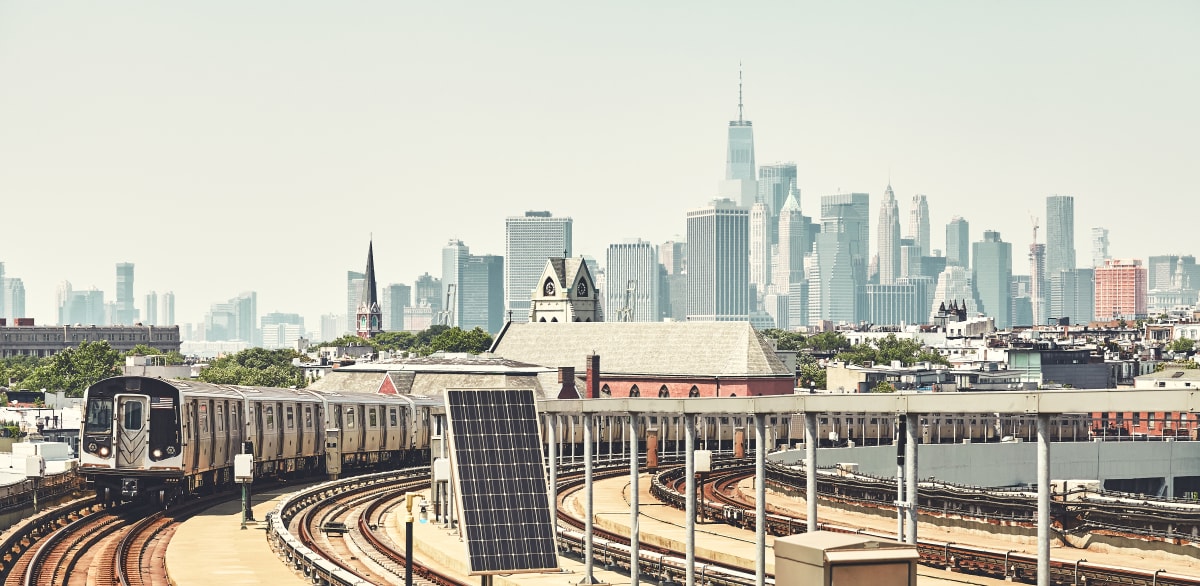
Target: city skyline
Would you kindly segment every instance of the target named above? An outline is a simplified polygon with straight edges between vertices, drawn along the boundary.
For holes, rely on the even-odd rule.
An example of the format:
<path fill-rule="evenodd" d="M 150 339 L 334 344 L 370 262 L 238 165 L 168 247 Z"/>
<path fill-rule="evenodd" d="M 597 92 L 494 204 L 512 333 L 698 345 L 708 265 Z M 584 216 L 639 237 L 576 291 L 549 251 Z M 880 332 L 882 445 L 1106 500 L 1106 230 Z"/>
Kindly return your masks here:
<path fill-rule="evenodd" d="M 770 23 L 734 6 L 680 7 L 612 6 L 587 13 L 548 4 L 531 19 L 485 3 L 457 15 L 454 8 L 363 4 L 351 10 L 298 2 L 282 22 L 277 11 L 257 5 L 165 6 L 133 3 L 127 13 L 81 3 L 58 6 L 0 5 L 0 75 L 11 82 L 0 100 L 1 189 L 30 221 L 14 222 L 0 237 L 7 274 L 25 283 L 27 313 L 42 325 L 55 322 L 54 288 L 64 280 L 114 296 L 113 265 L 122 261 L 136 264 L 135 304 L 151 291 L 175 291 L 177 322 L 198 323 L 211 305 L 251 289 L 263 311 L 299 312 L 311 323 L 341 307 L 344 271 L 361 269 L 361 250 L 374 232 L 380 283 L 413 283 L 423 272 L 438 272 L 441 243 L 459 237 L 480 254 L 504 254 L 504 218 L 543 208 L 576 220 L 574 254 L 603 258 L 607 245 L 633 237 L 659 244 L 686 233 L 685 212 L 716 198 L 727 158 L 728 123 L 737 119 L 738 60 L 744 64 L 744 119 L 754 121 L 755 163 L 796 162 L 802 209 L 814 218 L 821 195 L 865 191 L 878 202 L 890 177 L 899 203 L 927 194 L 933 247 L 945 251 L 942 229 L 955 214 L 970 222 L 975 242 L 986 229 L 1001 232 L 1017 251 L 1028 249 L 1030 212 L 1040 216 L 1049 194 L 1075 197 L 1075 251 L 1091 250 L 1091 228 L 1107 226 L 1114 259 L 1190 253 L 1184 214 L 1162 214 L 1184 196 L 1199 147 L 1189 137 L 1198 124 L 1193 56 L 1200 46 L 1189 30 L 1200 8 L 1185 2 L 1133 8 L 1066 3 L 1007 11 L 939 2 L 907 7 L 774 6 Z M 358 218 L 344 200 L 369 203 L 373 214 Z M 55 226 L 54 258 L 43 243 L 49 225 Z M 334 208 L 347 210 L 344 220 L 325 222 Z M 847 33 L 866 41 L 845 46 Z"/>

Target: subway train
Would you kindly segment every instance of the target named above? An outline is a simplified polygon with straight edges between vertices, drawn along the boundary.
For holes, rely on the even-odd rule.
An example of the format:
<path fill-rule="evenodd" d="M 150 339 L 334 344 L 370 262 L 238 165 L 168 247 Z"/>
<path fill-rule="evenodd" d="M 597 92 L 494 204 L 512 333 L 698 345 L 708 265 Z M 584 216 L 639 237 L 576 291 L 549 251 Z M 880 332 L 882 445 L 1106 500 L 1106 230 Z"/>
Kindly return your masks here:
<path fill-rule="evenodd" d="M 254 455 L 255 478 L 297 476 L 325 471 L 327 445 L 343 471 L 401 467 L 429 461 L 433 407 L 442 405 L 438 399 L 417 396 L 345 394 L 307 390 L 225 385 L 134 376 L 104 379 L 85 390 L 79 469 L 103 503 L 150 499 L 164 503 L 184 494 L 204 492 L 233 484 L 233 458 L 245 449 Z"/>

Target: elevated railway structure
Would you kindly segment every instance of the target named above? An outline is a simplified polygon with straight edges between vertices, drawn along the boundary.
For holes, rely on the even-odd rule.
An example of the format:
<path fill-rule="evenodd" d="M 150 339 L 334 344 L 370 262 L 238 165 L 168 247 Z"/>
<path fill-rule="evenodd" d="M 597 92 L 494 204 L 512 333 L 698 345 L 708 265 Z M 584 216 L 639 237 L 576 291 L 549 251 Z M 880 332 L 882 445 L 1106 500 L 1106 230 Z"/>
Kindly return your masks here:
<path fill-rule="evenodd" d="M 817 470 L 817 421 L 820 414 L 853 412 L 893 414 L 904 422 L 904 441 L 898 464 L 903 490 L 897 490 L 898 528 L 907 543 L 918 544 L 916 503 L 920 500 L 918 447 L 921 418 L 956 414 L 1019 413 L 1036 419 L 1036 507 L 1034 519 L 1037 535 L 1036 583 L 1040 586 L 1051 586 L 1051 419 L 1068 413 L 1149 411 L 1186 414 L 1194 420 L 1200 408 L 1200 394 L 1193 390 L 1073 390 L 1030 392 L 854 394 L 850 395 L 812 394 L 760 397 L 695 398 L 617 398 L 602 400 L 545 400 L 538 405 L 545 422 L 552 488 L 559 463 L 555 438 L 562 421 L 581 421 L 585 446 L 597 441 L 592 432 L 595 420 L 624 421 L 629 445 L 631 495 L 638 494 L 639 423 L 645 415 L 680 417 L 684 425 L 685 510 L 688 521 L 686 548 L 687 566 L 695 567 L 695 526 L 697 494 L 695 460 L 697 420 L 703 417 L 748 418 L 752 421 L 754 446 L 769 446 L 767 434 L 768 421 L 800 413 L 804 423 L 805 469 Z M 765 483 L 757 483 L 755 500 L 756 578 L 760 584 L 766 579 L 766 505 Z M 817 474 L 809 474 L 805 479 L 806 531 L 817 531 Z M 755 476 L 766 478 L 766 449 L 755 449 Z M 636 501 L 631 504 L 632 551 L 638 551 Z M 593 463 L 585 456 L 585 493 L 590 504 Z M 587 566 L 591 568 L 594 552 L 590 537 L 584 547 Z M 694 572 L 689 569 L 684 580 L 688 586 L 696 584 Z M 637 576 L 636 554 L 630 574 Z"/>

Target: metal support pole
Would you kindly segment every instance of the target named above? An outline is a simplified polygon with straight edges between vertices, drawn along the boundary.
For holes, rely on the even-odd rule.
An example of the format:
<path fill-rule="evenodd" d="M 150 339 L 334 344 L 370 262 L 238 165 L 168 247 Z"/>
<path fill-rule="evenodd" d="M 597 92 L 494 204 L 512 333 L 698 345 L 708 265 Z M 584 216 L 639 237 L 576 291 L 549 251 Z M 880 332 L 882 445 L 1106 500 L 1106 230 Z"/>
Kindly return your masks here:
<path fill-rule="evenodd" d="M 685 586 L 695 586 L 695 538 L 696 492 L 694 452 L 695 422 L 694 415 L 683 414 L 685 441 L 685 466 L 686 482 L 685 499 L 686 541 Z"/>
<path fill-rule="evenodd" d="M 765 503 L 766 499 L 765 482 L 765 421 L 767 415 L 760 413 L 755 415 L 755 511 L 756 517 L 755 540 L 755 564 L 756 584 L 765 584 L 766 568 L 765 535 L 766 531 L 765 518 Z"/>
<path fill-rule="evenodd" d="M 414 539 L 413 522 L 413 518 L 410 510 L 406 519 L 406 524 L 405 533 L 406 537 L 405 546 L 405 586 L 413 586 L 413 543 Z"/>
<path fill-rule="evenodd" d="M 585 479 L 586 516 L 585 529 L 585 576 L 580 584 L 596 584 L 593 574 L 594 551 L 593 528 L 593 509 L 594 505 L 593 492 L 593 415 L 586 412 L 583 417 Z"/>
<path fill-rule="evenodd" d="M 905 478 L 906 487 L 905 495 L 907 519 L 906 534 L 906 543 L 917 544 L 918 532 L 918 445 L 917 437 L 919 420 L 917 413 L 906 413 Z"/>
<path fill-rule="evenodd" d="M 630 568 L 631 586 L 639 586 L 639 566 L 640 558 L 639 499 L 640 493 L 638 464 L 637 413 L 630 413 L 627 427 L 628 443 L 630 456 L 629 460 L 630 470 Z"/>
<path fill-rule="evenodd" d="M 551 518 L 554 524 L 556 535 L 558 526 L 557 503 L 558 452 L 557 430 L 559 414 L 550 414 L 547 419 L 547 439 L 549 452 L 548 456 L 549 468 L 549 505 Z"/>
<path fill-rule="evenodd" d="M 1037 586 L 1050 586 L 1050 504 L 1051 496 L 1049 428 L 1050 418 L 1049 414 L 1038 413 L 1037 418 L 1037 476 L 1038 506 L 1037 521 L 1038 555 Z"/>
<path fill-rule="evenodd" d="M 806 460 L 806 492 L 807 514 L 807 532 L 811 533 L 817 531 L 817 478 L 816 474 L 817 462 L 817 428 L 816 413 L 804 412 Z"/>
<path fill-rule="evenodd" d="M 896 508 L 897 518 L 897 541 L 904 541 L 905 498 L 904 483 L 904 461 L 906 438 L 907 433 L 906 418 L 902 415 L 896 416 L 897 428 L 895 440 L 897 468 L 896 476 L 897 490 Z"/>

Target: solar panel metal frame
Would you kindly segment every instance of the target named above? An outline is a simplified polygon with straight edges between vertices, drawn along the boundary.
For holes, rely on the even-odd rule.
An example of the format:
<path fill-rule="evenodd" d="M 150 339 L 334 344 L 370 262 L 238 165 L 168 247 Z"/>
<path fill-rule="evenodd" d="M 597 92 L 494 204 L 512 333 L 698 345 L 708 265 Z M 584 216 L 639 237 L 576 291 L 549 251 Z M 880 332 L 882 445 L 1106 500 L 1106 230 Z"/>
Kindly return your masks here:
<path fill-rule="evenodd" d="M 552 517 L 534 391 L 527 389 L 445 389 L 449 449 L 460 525 L 467 546 L 469 573 L 474 575 L 546 572 L 559 570 L 555 521 Z"/>

